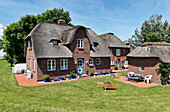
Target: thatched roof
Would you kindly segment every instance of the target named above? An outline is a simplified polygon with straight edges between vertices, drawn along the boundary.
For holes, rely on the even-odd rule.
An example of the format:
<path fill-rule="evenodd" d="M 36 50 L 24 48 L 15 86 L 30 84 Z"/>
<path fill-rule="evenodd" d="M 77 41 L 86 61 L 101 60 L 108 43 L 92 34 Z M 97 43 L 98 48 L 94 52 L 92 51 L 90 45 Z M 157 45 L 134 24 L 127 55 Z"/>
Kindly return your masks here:
<path fill-rule="evenodd" d="M 118 47 L 125 48 L 129 48 L 129 46 L 125 45 L 117 36 L 112 33 L 105 33 L 107 34 L 98 35 L 103 38 L 103 39 L 106 43 L 108 46 L 109 47 Z"/>
<path fill-rule="evenodd" d="M 96 34 L 90 29 L 86 28 L 82 26 L 78 26 L 60 25 L 52 23 L 42 22 L 38 24 L 35 27 L 26 38 L 25 40 L 30 37 L 32 37 L 31 38 L 33 45 L 34 53 L 36 58 L 61 58 L 65 57 L 66 58 L 70 58 L 72 57 L 72 53 L 70 49 L 67 46 L 67 44 L 70 44 L 74 38 L 74 36 L 76 32 L 79 28 L 84 28 L 90 41 L 91 45 L 93 45 L 93 42 L 97 42 L 99 43 L 99 47 L 95 48 L 90 51 L 90 56 L 93 57 L 108 57 L 112 56 L 112 54 L 103 40 Z M 50 40 L 58 40 L 61 42 L 59 46 L 54 46 L 48 42 L 52 41 Z"/>
<path fill-rule="evenodd" d="M 159 58 L 161 62 L 166 63 L 170 63 L 170 44 L 166 43 L 144 43 L 143 45 L 142 43 L 140 47 L 138 47 L 130 53 L 126 56 L 128 57 L 157 57 Z"/>

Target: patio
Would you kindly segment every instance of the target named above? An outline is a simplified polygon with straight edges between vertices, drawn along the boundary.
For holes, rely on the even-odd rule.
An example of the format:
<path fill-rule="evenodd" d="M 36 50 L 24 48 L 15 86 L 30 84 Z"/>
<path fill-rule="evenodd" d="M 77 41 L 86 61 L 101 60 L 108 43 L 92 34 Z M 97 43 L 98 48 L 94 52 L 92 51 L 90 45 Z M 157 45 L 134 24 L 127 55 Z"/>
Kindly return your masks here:
<path fill-rule="evenodd" d="M 15 74 L 16 80 L 17 78 L 18 85 L 23 86 L 38 86 L 57 83 L 67 82 L 79 80 L 90 79 L 100 77 L 111 76 L 110 74 L 97 76 L 96 77 L 92 76 L 94 77 L 85 77 L 77 79 L 67 80 L 52 82 L 48 82 L 44 83 L 43 81 L 41 82 L 37 82 L 32 79 L 27 79 L 25 75 L 26 74 Z M 120 77 L 118 78 L 114 79 L 114 80 L 130 84 L 135 86 L 142 87 L 148 87 L 155 86 L 158 85 L 153 83 L 147 84 L 145 82 L 141 82 L 135 83 L 137 82 L 130 80 L 132 81 L 128 81 L 125 76 L 119 76 L 122 74 L 120 73 L 114 73 L 116 77 Z M 127 71 L 127 69 L 123 70 L 116 70 L 113 72 L 118 72 Z"/>
<path fill-rule="evenodd" d="M 137 84 L 135 80 L 130 80 L 129 82 L 125 76 L 120 76 L 121 74 L 120 73 L 116 73 L 116 77 L 120 77 L 114 80 L 118 81 L 130 84 L 135 86 L 142 87 L 147 87 L 156 86 L 159 84 L 150 83 L 148 84 L 142 81 L 143 82 L 137 82 Z"/>

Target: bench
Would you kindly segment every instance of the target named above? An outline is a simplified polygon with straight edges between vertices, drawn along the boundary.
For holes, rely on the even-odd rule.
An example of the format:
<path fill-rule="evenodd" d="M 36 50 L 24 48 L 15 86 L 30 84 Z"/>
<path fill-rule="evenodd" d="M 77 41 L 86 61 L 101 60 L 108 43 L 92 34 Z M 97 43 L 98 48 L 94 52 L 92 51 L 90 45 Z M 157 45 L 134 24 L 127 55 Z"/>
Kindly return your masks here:
<path fill-rule="evenodd" d="M 117 89 L 118 88 L 117 85 L 115 85 L 103 84 L 103 88 L 104 86 L 105 90 L 108 89 Z"/>

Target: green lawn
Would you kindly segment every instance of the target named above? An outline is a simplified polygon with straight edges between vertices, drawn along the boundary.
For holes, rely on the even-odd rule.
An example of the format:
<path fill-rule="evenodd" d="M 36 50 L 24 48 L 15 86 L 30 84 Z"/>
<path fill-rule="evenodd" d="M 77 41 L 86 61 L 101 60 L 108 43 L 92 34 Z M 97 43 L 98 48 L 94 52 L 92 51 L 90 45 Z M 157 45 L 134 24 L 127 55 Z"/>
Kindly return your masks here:
<path fill-rule="evenodd" d="M 76 81 L 62 83 L 35 87 L 26 87 L 18 86 L 14 74 L 11 74 L 11 69 L 5 60 L 0 60 L 0 111 L 9 111 L 14 112 L 19 111 L 17 112 L 26 111 L 41 111 L 39 112 L 48 111 L 72 111 L 85 112 L 92 111 L 90 112 L 109 111 L 131 111 L 145 111 L 147 112 L 156 111 L 160 112 L 165 111 L 170 111 L 170 86 L 159 86 L 146 88 L 142 88 L 136 87 L 131 85 L 116 81 L 110 76 L 99 78 L 91 79 Z M 118 90 L 109 90 L 105 91 L 101 85 L 97 85 L 96 82 L 103 82 L 105 81 L 111 81 L 118 86 Z"/>

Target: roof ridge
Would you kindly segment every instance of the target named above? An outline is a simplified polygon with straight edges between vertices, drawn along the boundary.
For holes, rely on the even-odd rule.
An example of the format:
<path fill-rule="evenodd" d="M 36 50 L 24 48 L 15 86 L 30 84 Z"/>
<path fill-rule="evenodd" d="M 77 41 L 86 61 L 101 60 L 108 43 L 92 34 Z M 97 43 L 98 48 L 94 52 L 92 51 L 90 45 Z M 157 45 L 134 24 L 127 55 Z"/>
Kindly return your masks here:
<path fill-rule="evenodd" d="M 140 46 L 142 47 L 154 45 L 165 46 L 170 46 L 170 43 L 164 42 L 144 42 L 146 43 L 142 43 Z"/>

